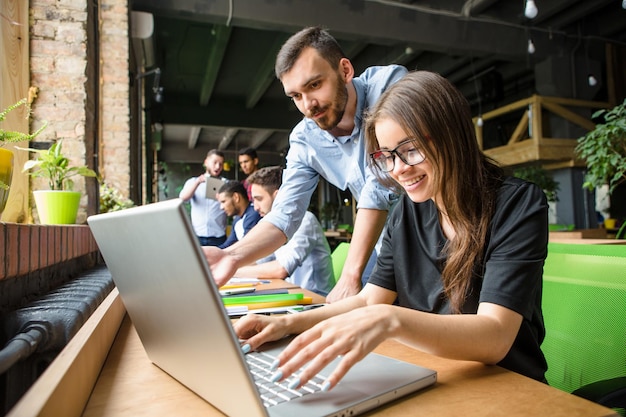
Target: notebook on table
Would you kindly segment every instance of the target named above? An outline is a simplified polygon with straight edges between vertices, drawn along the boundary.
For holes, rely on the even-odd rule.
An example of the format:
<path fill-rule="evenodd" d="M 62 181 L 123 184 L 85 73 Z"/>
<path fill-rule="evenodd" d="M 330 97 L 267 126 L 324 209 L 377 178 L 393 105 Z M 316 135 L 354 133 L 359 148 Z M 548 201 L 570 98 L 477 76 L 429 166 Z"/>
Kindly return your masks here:
<path fill-rule="evenodd" d="M 287 342 L 267 344 L 253 354 L 243 355 L 206 260 L 194 234 L 181 200 L 175 199 L 89 217 L 88 222 L 130 317 L 149 358 L 153 363 L 228 416 L 316 416 L 355 415 L 431 385 L 437 380 L 435 371 L 373 353 L 355 365 L 334 389 L 327 392 L 308 393 L 308 388 L 296 392 L 278 393 L 281 387 L 267 383 L 256 384 L 254 379 L 266 372 L 246 360 L 261 356 L 260 361 L 271 362 L 265 355 L 277 355 Z M 317 378 L 319 384 L 334 367 L 332 362 Z"/>

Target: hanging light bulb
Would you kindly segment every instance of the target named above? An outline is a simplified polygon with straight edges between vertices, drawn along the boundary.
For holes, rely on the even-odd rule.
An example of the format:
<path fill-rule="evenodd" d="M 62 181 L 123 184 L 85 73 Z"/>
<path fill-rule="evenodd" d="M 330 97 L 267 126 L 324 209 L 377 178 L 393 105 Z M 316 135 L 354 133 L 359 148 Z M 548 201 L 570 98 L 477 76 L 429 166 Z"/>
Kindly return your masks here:
<path fill-rule="evenodd" d="M 588 79 L 588 83 L 590 87 L 596 86 L 598 82 L 594 75 L 593 74 L 589 74 Z"/>
<path fill-rule="evenodd" d="M 483 127 L 483 119 L 481 115 L 479 115 L 478 119 L 477 117 L 477 121 L 476 123 L 478 127 Z"/>
<path fill-rule="evenodd" d="M 626 9 L 626 0 L 623 0 L 622 3 L 622 8 L 625 9 Z"/>
<path fill-rule="evenodd" d="M 524 12 L 524 15 L 529 19 L 533 19 L 537 16 L 538 12 L 538 10 L 534 0 L 527 0 Z M 622 0 L 625 1 L 626 3 L 626 0 Z"/>
<path fill-rule="evenodd" d="M 528 46 L 527 50 L 529 54 L 534 54 L 535 52 L 535 47 L 533 41 L 532 43 L 532 39 L 529 39 L 528 42 Z"/>

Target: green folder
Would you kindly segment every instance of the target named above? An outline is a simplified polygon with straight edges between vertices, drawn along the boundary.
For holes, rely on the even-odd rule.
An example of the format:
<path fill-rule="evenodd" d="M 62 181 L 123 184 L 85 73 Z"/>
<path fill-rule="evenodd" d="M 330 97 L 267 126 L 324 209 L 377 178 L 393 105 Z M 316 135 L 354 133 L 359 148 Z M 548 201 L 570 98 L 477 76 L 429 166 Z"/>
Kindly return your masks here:
<path fill-rule="evenodd" d="M 304 293 L 296 293 L 294 294 L 277 294 L 257 295 L 243 296 L 228 298 L 222 298 L 224 305 L 254 304 L 259 303 L 272 302 L 290 300 L 300 300 L 304 298 Z"/>

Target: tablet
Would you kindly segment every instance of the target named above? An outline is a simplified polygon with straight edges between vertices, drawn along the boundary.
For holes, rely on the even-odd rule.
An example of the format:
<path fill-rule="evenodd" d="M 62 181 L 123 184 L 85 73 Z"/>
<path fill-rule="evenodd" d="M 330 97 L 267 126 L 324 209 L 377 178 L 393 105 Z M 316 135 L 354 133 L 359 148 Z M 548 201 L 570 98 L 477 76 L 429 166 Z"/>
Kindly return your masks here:
<path fill-rule="evenodd" d="M 224 181 L 218 178 L 212 177 L 207 177 L 206 180 L 206 198 L 214 199 L 215 200 L 216 199 L 216 195 L 221 186 L 225 183 Z"/>

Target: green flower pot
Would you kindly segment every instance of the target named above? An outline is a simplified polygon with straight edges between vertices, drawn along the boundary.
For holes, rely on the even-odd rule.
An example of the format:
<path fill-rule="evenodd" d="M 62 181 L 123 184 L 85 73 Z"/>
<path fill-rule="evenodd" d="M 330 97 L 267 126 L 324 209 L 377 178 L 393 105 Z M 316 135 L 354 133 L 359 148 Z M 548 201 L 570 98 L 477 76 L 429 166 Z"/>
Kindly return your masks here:
<path fill-rule="evenodd" d="M 75 224 L 81 196 L 81 192 L 54 190 L 40 190 L 33 192 L 38 213 L 41 224 Z"/>
<path fill-rule="evenodd" d="M 6 149 L 0 148 L 0 179 L 7 187 L 11 185 L 12 176 L 13 170 L 13 153 Z M 0 215 L 5 208 L 9 195 L 9 188 L 0 187 Z"/>

